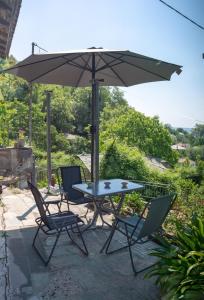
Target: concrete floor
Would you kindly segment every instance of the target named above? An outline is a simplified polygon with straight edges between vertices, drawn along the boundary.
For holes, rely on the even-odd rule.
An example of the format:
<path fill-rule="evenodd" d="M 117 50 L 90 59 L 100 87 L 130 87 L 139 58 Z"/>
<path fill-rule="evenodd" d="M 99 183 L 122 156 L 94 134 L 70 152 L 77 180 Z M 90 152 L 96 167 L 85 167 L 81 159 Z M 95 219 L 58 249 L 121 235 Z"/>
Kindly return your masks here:
<path fill-rule="evenodd" d="M 89 252 L 89 257 L 85 256 L 67 239 L 67 235 L 63 234 L 60 239 L 50 263 L 48 267 L 45 267 L 32 247 L 32 241 L 36 228 L 34 220 L 38 216 L 38 212 L 36 208 L 30 191 L 25 190 L 23 191 L 5 189 L 2 195 L 3 206 L 0 207 L 0 214 L 3 214 L 1 219 L 0 230 L 3 234 L 0 235 L 0 299 L 26 299 L 35 300 L 39 299 L 76 300 L 115 300 L 113 299 L 122 300 L 160 300 L 160 293 L 158 289 L 154 284 L 154 279 L 144 279 L 144 273 L 140 273 L 136 278 L 133 274 L 127 250 L 111 255 L 100 254 L 99 252 L 110 230 L 97 229 L 84 232 L 84 236 Z M 158 245 L 152 243 L 148 243 L 144 246 L 138 246 L 135 250 L 135 259 L 139 268 L 151 264 L 152 258 L 148 254 L 149 250 Z M 44 253 L 48 253 L 53 242 L 53 237 L 46 238 L 41 234 L 41 240 Z M 116 246 L 122 243 L 122 237 L 118 234 L 114 239 Z M 84 207 L 71 207 L 80 214 L 84 212 Z"/>

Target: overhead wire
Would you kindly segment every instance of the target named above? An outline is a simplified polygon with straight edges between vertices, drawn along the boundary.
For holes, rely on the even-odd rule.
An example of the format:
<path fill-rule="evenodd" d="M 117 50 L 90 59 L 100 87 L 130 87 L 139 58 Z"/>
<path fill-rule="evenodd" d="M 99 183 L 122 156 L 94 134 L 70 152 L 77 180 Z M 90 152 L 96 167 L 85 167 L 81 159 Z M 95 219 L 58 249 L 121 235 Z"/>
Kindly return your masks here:
<path fill-rule="evenodd" d="M 159 1 L 174 11 L 189 21 L 201 29 L 204 30 L 204 27 L 193 20 L 182 13 L 170 5 L 164 1 L 163 0 L 159 0 Z"/>

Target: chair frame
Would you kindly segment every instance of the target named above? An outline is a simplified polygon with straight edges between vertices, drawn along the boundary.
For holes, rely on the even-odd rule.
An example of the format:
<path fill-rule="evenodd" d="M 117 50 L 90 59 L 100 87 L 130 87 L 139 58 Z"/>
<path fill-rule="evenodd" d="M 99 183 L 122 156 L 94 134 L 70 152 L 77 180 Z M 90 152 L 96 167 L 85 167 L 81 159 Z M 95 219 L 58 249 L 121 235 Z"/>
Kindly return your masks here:
<path fill-rule="evenodd" d="M 70 208 L 70 205 L 77 205 L 84 204 L 93 203 L 93 199 L 89 197 L 84 196 L 84 194 L 78 191 L 72 190 L 76 193 L 81 194 L 81 199 L 83 199 L 83 201 L 79 202 L 76 201 L 69 195 L 69 191 L 63 187 L 63 169 L 71 169 L 69 170 L 76 168 L 79 170 L 79 175 L 80 173 L 79 179 L 78 181 L 74 181 L 73 184 L 82 183 L 81 171 L 83 174 L 83 176 L 86 182 L 86 180 L 85 173 L 83 168 L 82 167 L 78 165 L 73 165 L 75 166 L 60 166 L 57 171 L 58 184 L 60 189 L 61 200 L 62 202 L 66 202 L 68 210 L 69 212 Z M 87 219 L 88 207 L 86 213 L 82 216 L 80 217 L 83 217 L 88 221 Z M 60 178 L 59 173 L 60 173 L 62 181 L 60 183 Z M 72 189 L 71 187 L 70 189 Z"/>
<path fill-rule="evenodd" d="M 134 225 L 128 222 L 128 217 L 124 218 L 124 217 L 117 216 L 113 224 L 111 232 L 100 251 L 101 253 L 105 250 L 105 254 L 112 254 L 121 250 L 128 248 L 131 262 L 132 269 L 135 275 L 136 275 L 152 267 L 155 263 L 140 270 L 136 270 L 135 264 L 133 259 L 133 255 L 131 247 L 137 244 L 143 244 L 153 240 L 155 240 L 155 234 L 163 235 L 164 231 L 162 229 L 162 225 L 166 218 L 176 198 L 176 194 L 171 194 L 152 199 L 151 201 L 147 203 L 140 216 L 138 216 L 135 224 Z M 150 212 L 151 208 L 151 202 L 164 199 L 166 198 L 171 199 L 169 204 L 166 208 L 166 213 L 162 217 L 157 227 L 154 231 L 149 234 L 145 234 L 144 236 L 141 236 L 140 233 L 145 225 L 145 223 L 148 219 L 148 213 L 146 219 L 144 216 L 147 210 Z M 127 239 L 127 244 L 114 250 L 109 250 L 114 234 L 116 230 L 123 234 Z M 141 223 L 144 223 L 140 230 L 139 234 L 136 234 L 137 230 Z M 119 222 L 123 224 L 124 229 L 120 229 Z M 130 233 L 128 229 L 131 227 L 132 232 Z"/>
<path fill-rule="evenodd" d="M 60 236 L 62 232 L 66 232 L 68 236 L 75 246 L 79 248 L 84 255 L 88 255 L 88 252 L 80 227 L 84 225 L 84 222 L 80 219 L 78 215 L 75 214 L 70 211 L 66 212 L 61 212 L 49 214 L 41 198 L 42 198 L 40 193 L 38 189 L 34 185 L 28 181 L 28 185 L 32 192 L 41 217 L 36 218 L 35 221 L 38 226 L 37 230 L 34 236 L 32 244 L 36 252 L 45 265 L 46 267 L 50 261 Z M 46 235 L 50 236 L 52 235 L 56 235 L 56 238 L 47 259 L 45 259 L 39 250 L 36 246 L 36 240 L 40 230 Z M 80 237 L 83 245 L 83 249 L 72 237 L 70 231 Z"/>

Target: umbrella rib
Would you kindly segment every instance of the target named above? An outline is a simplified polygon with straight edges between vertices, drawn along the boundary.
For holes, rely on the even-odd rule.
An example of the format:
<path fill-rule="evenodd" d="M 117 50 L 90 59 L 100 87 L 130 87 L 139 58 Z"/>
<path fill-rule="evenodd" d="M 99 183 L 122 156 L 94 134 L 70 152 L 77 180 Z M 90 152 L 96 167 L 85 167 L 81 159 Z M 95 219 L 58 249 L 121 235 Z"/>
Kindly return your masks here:
<path fill-rule="evenodd" d="M 157 62 L 161 62 L 166 64 L 171 65 L 178 67 L 182 67 L 182 66 L 167 62 L 157 59 L 145 56 L 135 53 L 134 55 L 128 54 L 126 52 L 125 56 L 133 58 L 143 59 L 148 60 L 154 62 L 154 61 Z M 124 56 L 124 54 L 118 51 L 117 54 L 122 54 L 120 55 Z M 105 53 L 108 55 L 109 55 L 109 53 Z M 112 53 L 114 52 L 109 52 Z"/>
<path fill-rule="evenodd" d="M 66 64 L 68 62 L 64 62 L 64 63 L 53 68 L 48 71 L 44 72 L 45 73 L 42 73 L 36 77 L 29 81 L 29 82 L 33 82 L 38 79 L 44 76 L 53 71 Z"/>
<path fill-rule="evenodd" d="M 82 70 L 82 71 L 79 76 L 79 80 L 78 78 L 76 86 L 77 88 L 85 71 L 86 70 L 89 70 L 91 73 L 91 69 L 88 68 L 88 69 L 85 67 L 87 66 L 89 61 L 89 56 L 87 60 L 87 61 L 82 57 L 84 56 L 81 57 L 85 64 L 83 69 Z"/>
<path fill-rule="evenodd" d="M 75 60 L 77 58 L 81 58 L 86 64 L 87 65 L 86 61 L 83 59 L 83 53 L 82 55 L 78 55 L 80 56 L 73 58 L 75 59 L 69 60 L 65 57 L 63 56 L 64 59 L 66 59 L 67 63 L 74 66 L 80 68 L 78 69 L 86 70 L 90 72 L 91 72 L 91 68 L 85 68 L 85 66 L 81 66 L 81 65 L 75 62 L 72 61 Z"/>
<path fill-rule="evenodd" d="M 16 66 L 3 70 L 3 72 L 9 71 L 17 68 L 20 68 L 29 66 L 34 65 L 36 64 L 45 62 L 57 59 L 57 58 L 61 58 L 66 59 L 66 62 L 68 62 L 67 59 L 64 54 L 63 55 L 57 56 L 52 57 L 48 58 L 33 62 L 27 63 L 17 66 Z M 78 53 L 75 57 L 70 60 L 71 61 L 76 59 L 80 57 L 80 56 Z M 45 55 L 47 55 L 46 53 Z"/>
<path fill-rule="evenodd" d="M 117 58 L 123 63 L 125 63 L 139 69 L 154 75 L 165 80 L 169 80 L 169 79 L 161 75 L 159 75 L 159 74 L 143 68 L 134 64 L 128 62 L 124 60 L 121 60 L 121 58 Z M 115 57 L 109 54 L 107 52 L 106 55 L 111 57 L 113 58 Z M 159 61 L 154 59 L 154 60 L 159 62 Z"/>
<path fill-rule="evenodd" d="M 115 63 L 113 62 L 117 60 L 115 59 L 114 58 L 111 62 L 107 63 L 103 66 L 101 68 L 97 69 L 97 72 L 101 71 L 107 68 L 107 66 L 110 67 L 114 67 L 114 66 L 122 64 L 124 62 L 119 62 Z"/>
<path fill-rule="evenodd" d="M 20 68 L 36 64 L 52 60 L 55 60 L 57 58 L 64 58 L 64 54 L 63 56 L 61 55 L 59 56 L 57 56 L 53 57 L 40 60 L 41 61 L 32 62 L 24 64 L 21 65 L 16 67 L 16 66 L 9 68 L 3 71 L 7 71 L 12 70 L 18 68 Z"/>
<path fill-rule="evenodd" d="M 72 62 L 73 58 L 72 60 L 67 60 L 66 57 L 62 56 L 59 56 L 64 59 L 65 59 L 65 63 L 64 61 L 62 64 L 55 67 L 46 72 L 45 72 L 42 74 L 32 79 L 30 82 L 32 82 L 40 78 L 53 71 L 61 67 L 66 64 L 69 64 L 79 68 L 80 69 L 82 69 L 82 67 L 79 67 L 81 66 Z M 78 56 L 73 59 L 75 59 L 81 56 Z M 72 63 L 74 64 L 71 64 Z"/>
<path fill-rule="evenodd" d="M 113 66 L 109 66 L 110 65 L 108 64 L 107 64 L 103 58 L 103 57 L 100 56 L 100 54 L 98 54 L 99 56 L 103 61 L 111 70 L 117 77 L 122 83 L 124 86 L 128 86 L 118 73 L 111 67 Z M 96 72 L 98 71 L 97 69 Z"/>

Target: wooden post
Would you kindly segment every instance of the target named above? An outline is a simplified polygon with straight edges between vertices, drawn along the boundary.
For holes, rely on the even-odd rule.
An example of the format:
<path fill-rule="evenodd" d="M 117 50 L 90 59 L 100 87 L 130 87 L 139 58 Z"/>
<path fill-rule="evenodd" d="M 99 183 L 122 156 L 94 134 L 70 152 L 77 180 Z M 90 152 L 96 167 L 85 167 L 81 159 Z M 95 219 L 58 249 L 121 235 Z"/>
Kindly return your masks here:
<path fill-rule="evenodd" d="M 51 96 L 52 92 L 50 91 L 46 91 L 46 98 L 47 116 L 47 173 L 48 189 L 48 193 L 51 183 L 51 108 L 50 104 L 51 100 Z"/>

